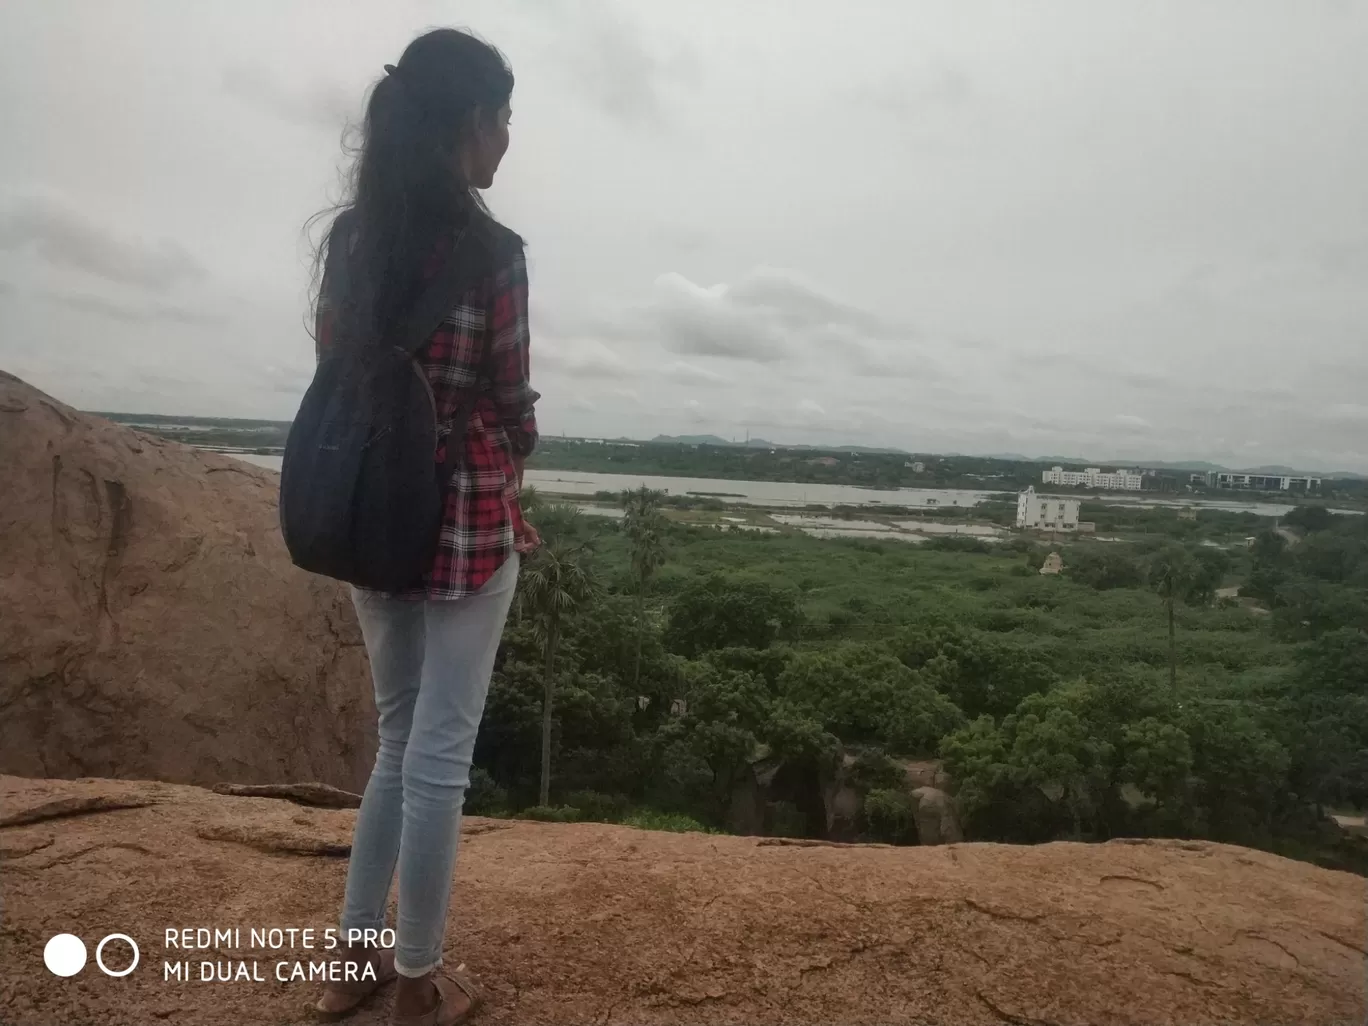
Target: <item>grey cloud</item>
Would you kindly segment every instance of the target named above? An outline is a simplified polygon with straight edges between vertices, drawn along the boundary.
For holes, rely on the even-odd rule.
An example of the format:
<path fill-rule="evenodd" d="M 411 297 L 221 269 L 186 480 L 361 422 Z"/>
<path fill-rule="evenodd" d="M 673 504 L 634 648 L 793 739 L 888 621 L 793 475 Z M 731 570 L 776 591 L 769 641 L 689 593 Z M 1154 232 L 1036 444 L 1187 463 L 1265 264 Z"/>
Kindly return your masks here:
<path fill-rule="evenodd" d="M 576 88 L 602 111 L 630 129 L 660 127 L 665 122 L 667 90 L 673 85 L 696 82 L 701 62 L 693 49 L 676 42 L 668 52 L 650 43 L 638 24 L 629 18 L 627 8 L 609 4 L 593 3 L 564 7 L 554 4 L 549 10 L 561 16 L 566 27 L 580 39 L 559 38 L 549 56 L 558 62 Z"/>
<path fill-rule="evenodd" d="M 878 414 L 861 411 L 858 416 L 836 411 L 829 401 L 819 402 L 810 398 L 803 398 L 792 404 L 747 404 L 739 413 L 736 423 L 743 428 L 781 433 L 786 437 L 770 439 L 776 441 L 794 438 L 821 436 L 830 440 L 835 432 L 837 445 L 842 441 L 864 442 L 879 436 L 875 433 L 891 426 L 887 420 Z"/>
<path fill-rule="evenodd" d="M 916 373 L 916 367 L 903 361 L 903 351 L 911 331 L 872 312 L 834 299 L 792 272 L 760 267 L 733 284 L 705 288 L 672 271 L 657 279 L 650 304 L 640 315 L 640 320 L 657 334 L 666 349 L 681 354 L 704 355 L 774 364 L 782 359 L 813 356 L 847 370 L 851 365 L 867 367 L 869 373 Z"/>
<path fill-rule="evenodd" d="M 700 229 L 682 225 L 666 224 L 658 229 L 657 238 L 666 245 L 683 254 L 692 254 L 704 249 L 708 244 L 711 238 L 709 234 Z"/>
<path fill-rule="evenodd" d="M 1324 412 L 1324 417 L 1329 420 L 1353 423 L 1368 423 L 1368 404 L 1358 403 L 1340 403 L 1329 406 Z"/>
<path fill-rule="evenodd" d="M 782 358 L 790 349 L 775 325 L 730 301 L 724 288 L 703 289 L 680 275 L 672 272 L 657 280 L 651 306 L 646 313 L 646 319 L 657 331 L 665 348 L 677 353 L 712 356 L 772 363 Z"/>
<path fill-rule="evenodd" d="M 165 322 L 195 325 L 220 323 L 226 319 L 222 315 L 199 310 L 187 306 L 157 301 L 123 301 L 84 293 L 41 290 L 35 294 L 43 300 L 65 308 L 109 318 L 126 323 L 142 323 Z"/>
<path fill-rule="evenodd" d="M 1247 398 L 1256 400 L 1260 402 L 1288 402 L 1296 400 L 1298 396 L 1297 391 L 1291 388 L 1282 386 L 1255 386 L 1243 391 Z M 1242 407 L 1236 405 L 1237 409 Z"/>
<path fill-rule="evenodd" d="M 889 114 L 901 120 L 910 119 L 935 108 L 961 108 L 976 98 L 977 90 L 968 72 L 957 65 L 941 62 L 916 71 L 848 88 L 842 91 L 841 97 L 849 102 Z"/>
<path fill-rule="evenodd" d="M 680 433 L 690 416 L 702 431 L 736 435 L 748 401 L 783 426 L 757 432 L 776 440 L 833 441 L 844 432 L 918 451 L 1006 451 L 1132 460 L 1190 458 L 1368 469 L 1368 346 L 1368 239 L 1364 203 L 1368 148 L 1357 111 L 1368 81 L 1361 43 L 1368 8 L 1352 0 L 1331 20 L 1321 4 L 1240 0 L 1240 33 L 1228 33 L 1229 5 L 1062 4 L 999 23 L 949 6 L 866 4 L 838 14 L 820 3 L 671 5 L 612 0 L 476 1 L 460 15 L 510 54 L 519 78 L 515 141 L 489 199 L 531 241 L 534 373 L 549 433 Z M 257 377 L 249 368 L 312 356 L 301 322 L 307 280 L 298 227 L 333 191 L 337 129 L 406 38 L 435 17 L 431 0 L 328 5 L 324 46 L 318 19 L 284 4 L 270 16 L 211 4 L 87 5 L 73 22 L 63 4 L 0 4 L 8 106 L 43 116 L 10 118 L 0 164 L 0 277 L 15 285 L 0 297 L 0 362 L 91 403 L 137 387 L 134 371 L 170 365 L 187 379 L 126 393 L 122 408 L 287 417 L 304 372 Z M 56 33 L 73 42 L 92 90 L 65 89 L 34 40 Z M 729 385 L 677 381 L 661 371 L 675 361 L 727 375 Z M 8 205 L 6 187 L 55 196 L 57 203 Z M 185 320 L 218 311 L 231 320 L 203 328 Z M 34 294 L 61 289 L 80 314 Z M 158 238 L 182 239 L 206 269 Z M 569 409 L 581 393 L 599 406 L 593 414 Z M 1183 40 L 1220 36 L 1228 46 L 1192 47 Z M 684 277 L 651 290 L 650 282 L 668 270 Z M 1114 421 L 1118 413 L 1151 421 L 1151 429 Z M 806 397 L 828 414 L 798 411 Z M 53 213 L 67 202 L 85 217 Z"/>
<path fill-rule="evenodd" d="M 339 131 L 357 112 L 354 99 L 341 85 L 323 81 L 316 81 L 299 88 L 287 86 L 265 69 L 249 65 L 233 65 L 223 71 L 222 88 L 231 96 L 249 105 L 299 127 Z"/>
<path fill-rule="evenodd" d="M 16 251 L 30 249 L 58 268 L 75 269 L 120 284 L 137 286 L 154 291 L 165 291 L 183 283 L 198 281 L 208 276 L 206 269 L 184 246 L 170 239 L 147 240 L 122 234 L 70 208 L 51 197 L 41 196 L 14 198 L 0 215 L 0 249 Z"/>
<path fill-rule="evenodd" d="M 1179 380 L 1174 376 L 1143 370 L 1131 370 L 1120 373 L 1120 380 L 1134 388 L 1145 390 L 1161 390 L 1171 388 L 1178 384 Z"/>
<path fill-rule="evenodd" d="M 722 375 L 710 370 L 680 361 L 676 361 L 663 368 L 662 372 L 665 377 L 681 383 L 712 385 L 725 383 L 728 379 Z"/>
<path fill-rule="evenodd" d="M 1333 279 L 1361 279 L 1368 274 L 1368 240 L 1342 240 L 1328 243 L 1317 248 L 1312 257 L 1313 263 L 1324 276 Z"/>
<path fill-rule="evenodd" d="M 929 381 L 943 381 L 950 377 L 941 359 L 933 355 L 929 346 L 910 342 L 896 343 L 867 339 L 851 332 L 831 332 L 828 336 L 832 343 L 827 363 L 838 362 L 843 369 L 860 376 L 888 379 L 915 379 Z"/>
<path fill-rule="evenodd" d="M 282 363 L 266 363 L 245 368 L 266 389 L 275 394 L 288 395 L 297 400 L 301 398 L 313 379 L 315 369 L 312 359 L 306 361 L 301 354 L 286 354 L 291 358 Z"/>
<path fill-rule="evenodd" d="M 871 336 L 909 334 L 910 329 L 896 325 L 872 313 L 831 298 L 814 285 L 793 272 L 760 266 L 727 291 L 728 297 L 740 305 L 768 310 L 787 327 L 802 327 L 815 324 L 848 326 Z"/>
<path fill-rule="evenodd" d="M 1112 370 L 1093 358 L 1076 352 L 1059 350 L 1036 350 L 1014 349 L 1008 352 L 1008 359 L 1015 371 L 1023 375 L 1042 374 L 1053 376 L 1070 372 L 1083 376 L 1099 377 L 1111 374 Z"/>
<path fill-rule="evenodd" d="M 631 376 L 631 372 L 618 354 L 601 343 L 594 340 L 577 339 L 573 340 L 558 340 L 542 344 L 537 348 L 533 359 L 538 368 L 546 368 L 571 377 L 605 379 L 619 379 Z"/>
<path fill-rule="evenodd" d="M 991 339 L 979 336 L 966 334 L 955 331 L 946 337 L 947 344 L 964 351 L 993 352 L 1001 348 L 999 343 Z"/>

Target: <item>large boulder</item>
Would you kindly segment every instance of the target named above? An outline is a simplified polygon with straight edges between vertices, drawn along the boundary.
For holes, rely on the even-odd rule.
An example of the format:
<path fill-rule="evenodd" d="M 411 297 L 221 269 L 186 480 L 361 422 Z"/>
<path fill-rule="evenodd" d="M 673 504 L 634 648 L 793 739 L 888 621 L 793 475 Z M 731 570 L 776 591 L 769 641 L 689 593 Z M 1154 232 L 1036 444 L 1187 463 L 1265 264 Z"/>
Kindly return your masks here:
<path fill-rule="evenodd" d="M 921 787 L 932 787 L 953 794 L 955 789 L 953 781 L 944 769 L 942 760 L 906 760 L 901 763 L 905 776 L 907 790 L 912 791 Z"/>
<path fill-rule="evenodd" d="M 918 837 L 920 845 L 934 845 L 959 843 L 963 841 L 963 834 L 953 799 L 942 790 L 932 787 L 919 787 L 911 793 L 916 804 L 914 816 L 918 832 Z"/>
<path fill-rule="evenodd" d="M 767 754 L 769 749 L 765 748 L 757 753 L 734 785 L 727 812 L 726 826 L 729 832 L 745 836 L 764 835 L 767 827 L 767 813 L 771 804 L 769 792 L 775 775 L 781 765 L 781 761 Z"/>
<path fill-rule="evenodd" d="M 69 408 L 13 377 L 0 372 L 0 463 L 6 475 L 0 508 L 0 772 L 32 776 L 153 778 L 184 783 L 321 781 L 352 790 L 361 789 L 373 757 L 374 712 L 363 646 L 344 588 L 293 568 L 278 532 L 277 475 L 230 458 L 156 439 Z"/>
<path fill-rule="evenodd" d="M 854 840 L 858 829 L 864 795 L 842 773 L 829 780 L 823 780 L 823 804 L 827 838 L 844 841 Z"/>

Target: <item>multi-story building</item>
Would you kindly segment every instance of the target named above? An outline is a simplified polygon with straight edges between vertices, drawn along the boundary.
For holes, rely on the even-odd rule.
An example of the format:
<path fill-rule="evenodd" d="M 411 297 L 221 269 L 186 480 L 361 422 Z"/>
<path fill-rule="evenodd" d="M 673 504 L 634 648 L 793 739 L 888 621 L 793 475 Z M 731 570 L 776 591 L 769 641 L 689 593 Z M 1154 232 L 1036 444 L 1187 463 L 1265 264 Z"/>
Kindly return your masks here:
<path fill-rule="evenodd" d="M 1031 486 L 1026 491 L 1019 493 L 1016 526 L 1027 529 L 1078 531 L 1080 500 L 1062 497 L 1037 494 Z"/>
<path fill-rule="evenodd" d="M 1060 466 L 1055 466 L 1049 470 L 1042 472 L 1042 483 L 1063 486 L 1080 486 L 1108 490 L 1141 490 L 1143 478 L 1141 474 L 1129 469 L 1118 469 L 1113 472 L 1105 472 L 1098 468 L 1087 468 L 1082 471 L 1069 471 Z"/>
<path fill-rule="evenodd" d="M 1214 488 L 1268 491 L 1293 491 L 1312 492 L 1321 490 L 1321 478 L 1302 475 L 1290 476 L 1228 472 L 1213 472 L 1207 475 L 1207 483 Z"/>

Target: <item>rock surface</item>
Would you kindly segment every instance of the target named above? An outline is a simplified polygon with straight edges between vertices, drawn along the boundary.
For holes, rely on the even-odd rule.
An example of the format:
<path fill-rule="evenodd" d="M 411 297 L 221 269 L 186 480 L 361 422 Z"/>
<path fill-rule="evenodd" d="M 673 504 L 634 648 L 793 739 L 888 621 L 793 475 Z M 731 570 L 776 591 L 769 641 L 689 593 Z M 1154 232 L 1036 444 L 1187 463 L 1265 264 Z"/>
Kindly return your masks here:
<path fill-rule="evenodd" d="M 963 841 L 963 834 L 953 800 L 942 790 L 932 787 L 920 787 L 911 792 L 916 804 L 914 816 L 917 827 L 919 843 L 925 845 L 955 844 Z"/>
<path fill-rule="evenodd" d="M 754 838 L 667 834 L 588 824 L 560 825 L 468 819 L 445 956 L 480 974 L 492 997 L 480 1024 L 850 1023 L 985 1024 L 1362 1024 L 1365 1016 L 1365 879 L 1247 850 L 1214 844 L 1168 841 L 1026 847 L 973 844 L 920 848 L 777 844 Z M 304 1023 L 316 984 L 275 981 L 276 963 L 326 959 L 321 950 L 252 948 L 249 928 L 327 928 L 338 907 L 354 813 L 151 782 L 0 780 L 0 803 L 23 824 L 0 829 L 0 895 L 7 917 L 0 939 L 0 1020 L 11 1026 L 103 1026 L 163 1022 L 194 1026 Z M 125 979 L 106 978 L 93 964 L 94 945 L 111 931 L 129 934 L 141 944 L 141 964 Z M 42 946 L 59 931 L 84 937 L 93 961 L 77 976 L 59 979 L 43 970 Z M 164 946 L 167 928 L 242 928 L 242 944 L 184 953 Z M 198 982 L 201 961 L 257 964 L 266 982 Z M 350 1021 L 369 1026 L 384 1022 L 387 993 Z M 191 962 L 193 983 L 163 979 L 167 960 Z M 112 970 L 128 965 L 129 949 L 114 941 L 104 954 Z"/>
<path fill-rule="evenodd" d="M 955 789 L 954 782 L 944 768 L 942 760 L 905 760 L 901 762 L 905 776 L 907 789 L 911 792 L 921 787 L 932 787 L 953 795 Z"/>
<path fill-rule="evenodd" d="M 13 377 L 0 372 L 0 460 L 5 476 L 0 512 L 0 772 L 46 777 L 107 776 L 201 783 L 318 781 L 360 791 L 373 758 L 374 713 L 360 634 L 343 588 L 292 567 L 278 532 L 276 475 L 236 460 L 163 441 L 66 407 Z"/>

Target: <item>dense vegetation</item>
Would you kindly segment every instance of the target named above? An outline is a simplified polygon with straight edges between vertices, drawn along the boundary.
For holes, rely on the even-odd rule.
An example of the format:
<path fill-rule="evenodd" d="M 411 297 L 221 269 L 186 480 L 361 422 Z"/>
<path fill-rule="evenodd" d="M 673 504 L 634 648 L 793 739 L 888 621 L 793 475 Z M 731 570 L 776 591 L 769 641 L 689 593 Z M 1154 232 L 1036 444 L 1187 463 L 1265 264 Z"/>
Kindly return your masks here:
<path fill-rule="evenodd" d="M 857 830 L 863 838 L 910 840 L 896 759 L 944 758 L 970 838 L 1015 841 L 1149 835 L 1209 838 L 1253 845 L 1345 866 L 1365 867 L 1322 818 L 1326 808 L 1362 808 L 1368 799 L 1368 518 L 1300 510 L 1286 519 L 1295 542 L 1268 530 L 1247 550 L 1244 521 L 1227 519 L 1219 548 L 1206 514 L 1171 530 L 1129 534 L 1122 543 L 1081 542 L 1061 550 L 1067 570 L 1056 577 L 1037 573 L 1047 550 L 1025 537 L 999 547 L 953 536 L 923 545 L 702 529 L 667 521 L 657 503 L 638 493 L 618 523 L 543 506 L 532 513 L 549 544 L 523 571 L 537 577 L 507 627 L 491 689 L 469 802 L 472 812 L 524 809 L 544 818 L 602 818 L 726 830 L 737 790 L 758 763 L 781 764 L 788 790 L 765 814 L 770 832 L 822 836 L 827 825 L 811 795 L 838 772 L 857 782 L 864 797 Z"/>

